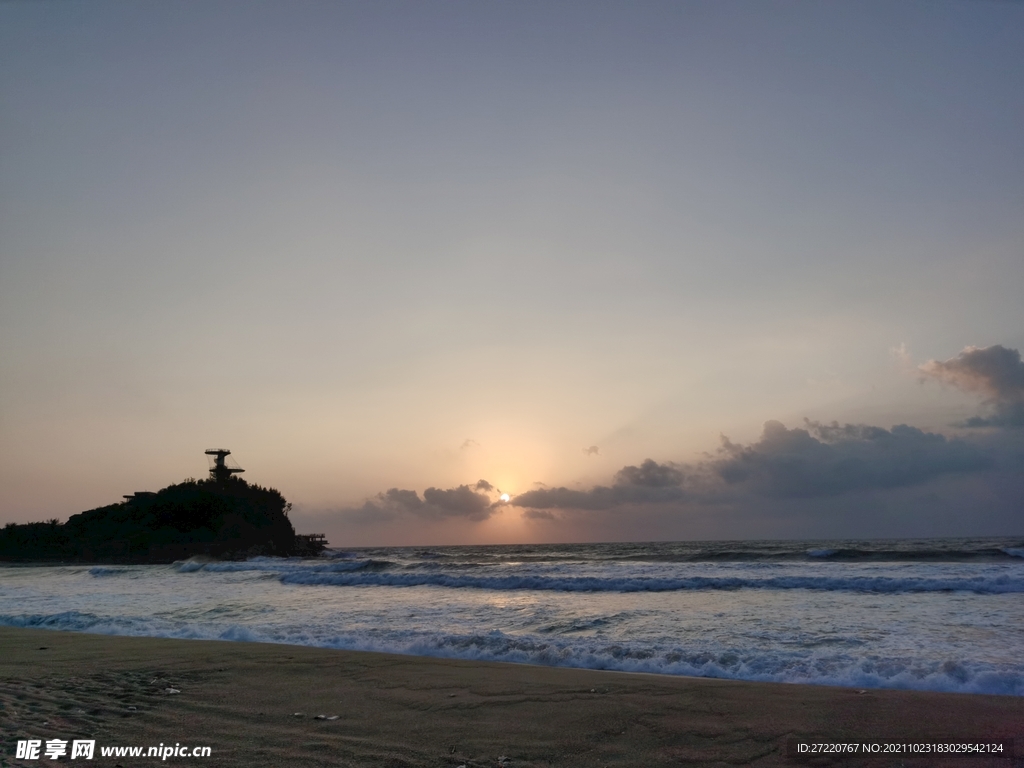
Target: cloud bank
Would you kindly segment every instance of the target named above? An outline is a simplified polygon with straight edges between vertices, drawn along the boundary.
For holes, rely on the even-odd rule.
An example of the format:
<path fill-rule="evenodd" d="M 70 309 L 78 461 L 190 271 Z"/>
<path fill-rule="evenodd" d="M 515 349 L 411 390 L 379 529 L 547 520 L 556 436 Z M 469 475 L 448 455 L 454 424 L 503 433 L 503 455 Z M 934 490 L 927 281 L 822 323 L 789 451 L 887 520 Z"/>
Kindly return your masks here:
<path fill-rule="evenodd" d="M 427 488 L 421 498 L 415 490 L 392 488 L 367 501 L 359 508 L 342 511 L 348 518 L 363 522 L 385 522 L 403 518 L 414 518 L 437 521 L 452 518 L 458 518 L 478 522 L 489 518 L 495 506 L 486 492 L 492 490 L 493 486 L 485 480 L 480 480 L 473 487 L 462 485 L 450 489 Z"/>
<path fill-rule="evenodd" d="M 1024 430 L 1014 428 L 1024 426 L 1024 364 L 1018 351 L 997 345 L 985 348 L 969 347 L 947 362 L 931 361 L 918 368 L 922 375 L 982 396 L 992 414 L 973 418 L 961 426 L 990 428 L 953 437 L 902 424 L 886 428 L 864 424 L 824 423 L 805 419 L 801 427 L 788 428 L 778 420 L 765 422 L 761 436 L 749 445 L 736 444 L 724 436 L 717 452 L 687 463 L 648 459 L 616 471 L 611 483 L 585 488 L 538 484 L 502 503 L 498 490 L 486 480 L 446 489 L 431 487 L 421 492 L 392 488 L 341 514 L 350 522 L 390 524 L 410 520 L 429 526 L 449 520 L 467 531 L 502 509 L 515 509 L 530 530 L 546 530 L 563 540 L 595 540 L 671 538 L 735 538 L 788 536 L 970 535 L 1024 533 Z M 583 452 L 597 455 L 596 446 Z"/>
<path fill-rule="evenodd" d="M 964 441 L 926 432 L 906 425 L 898 425 L 889 430 L 874 426 L 833 423 L 829 426 L 806 420 L 804 429 L 788 429 L 777 420 L 765 423 L 761 440 L 749 446 L 738 446 L 723 438 L 724 457 L 710 464 L 710 470 L 728 486 L 741 487 L 753 495 L 781 498 L 805 498 L 831 496 L 870 489 L 894 488 L 919 484 L 943 474 L 983 470 L 992 466 L 992 458 L 985 450 Z"/>
<path fill-rule="evenodd" d="M 603 510 L 630 504 L 661 503 L 683 500 L 686 495 L 682 488 L 684 476 L 676 466 L 671 464 L 660 464 L 648 458 L 639 466 L 628 466 L 619 471 L 612 486 L 597 486 L 587 491 L 574 490 L 565 487 L 541 488 L 523 493 L 512 498 L 511 503 L 516 506 L 531 508 L 535 510 L 556 508 L 590 510 Z"/>
<path fill-rule="evenodd" d="M 748 446 L 737 445 L 724 437 L 717 458 L 690 466 L 646 460 L 638 466 L 624 466 L 615 476 L 615 484 L 583 491 L 562 487 L 533 490 L 514 497 L 511 504 L 532 509 L 604 510 L 622 506 L 685 501 L 710 502 L 735 500 L 740 493 L 749 496 L 788 499 L 827 497 L 867 490 L 894 488 L 916 485 L 945 474 L 974 472 L 990 468 L 994 462 L 988 451 L 976 445 L 901 424 L 889 430 L 867 425 L 805 422 L 805 428 L 788 429 L 779 421 L 766 422 L 760 440 Z"/>

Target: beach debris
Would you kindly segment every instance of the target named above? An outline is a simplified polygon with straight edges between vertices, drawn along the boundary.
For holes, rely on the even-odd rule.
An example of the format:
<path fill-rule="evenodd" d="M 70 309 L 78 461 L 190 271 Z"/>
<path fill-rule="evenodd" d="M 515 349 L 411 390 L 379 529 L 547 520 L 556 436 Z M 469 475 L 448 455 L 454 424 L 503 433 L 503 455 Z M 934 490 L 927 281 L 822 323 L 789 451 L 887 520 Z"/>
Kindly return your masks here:
<path fill-rule="evenodd" d="M 304 713 L 300 712 L 296 712 L 292 715 L 295 717 L 304 717 Z"/>
<path fill-rule="evenodd" d="M 339 716 L 335 715 L 325 718 L 329 721 L 333 721 L 339 719 Z"/>
<path fill-rule="evenodd" d="M 326 715 L 321 714 L 316 716 L 315 715 L 315 719 L 320 720 L 325 720 L 327 719 Z"/>
<path fill-rule="evenodd" d="M 507 756 L 499 756 L 498 761 L 499 765 L 504 766 L 511 762 L 511 758 Z"/>
<path fill-rule="evenodd" d="M 449 753 L 454 755 L 457 751 L 457 745 L 450 745 L 449 749 Z"/>
<path fill-rule="evenodd" d="M 137 707 L 132 705 L 129 705 L 127 708 L 128 711 L 133 711 L 131 712 L 137 711 Z"/>
<path fill-rule="evenodd" d="M 171 687 L 169 687 L 163 690 L 167 694 L 177 694 L 181 692 L 180 689 L 178 689 Z"/>

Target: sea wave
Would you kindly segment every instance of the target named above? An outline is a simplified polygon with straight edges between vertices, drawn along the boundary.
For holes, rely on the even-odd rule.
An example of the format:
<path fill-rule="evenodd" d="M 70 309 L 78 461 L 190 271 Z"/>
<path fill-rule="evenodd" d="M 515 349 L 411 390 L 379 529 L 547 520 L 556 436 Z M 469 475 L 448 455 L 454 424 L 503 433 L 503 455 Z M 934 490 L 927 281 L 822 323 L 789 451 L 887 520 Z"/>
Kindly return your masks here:
<path fill-rule="evenodd" d="M 298 558 L 281 558 L 259 557 L 243 561 L 199 561 L 189 560 L 176 563 L 174 567 L 180 573 L 193 573 L 201 571 L 215 573 L 258 572 L 280 573 L 291 572 L 339 573 L 362 570 L 383 570 L 394 566 L 393 561 L 366 559 L 359 560 L 327 559 L 322 562 L 312 562 Z"/>
<path fill-rule="evenodd" d="M 132 569 L 124 567 L 107 567 L 97 566 L 89 569 L 89 574 L 96 577 L 120 576 L 132 573 Z"/>
<path fill-rule="evenodd" d="M 293 570 L 279 576 L 282 583 L 296 585 L 351 587 L 366 586 L 409 587 L 428 586 L 498 590 L 537 590 L 571 592 L 660 592 L 690 590 L 737 590 L 742 589 L 840 591 L 883 593 L 938 592 L 971 592 L 980 594 L 1024 593 L 1024 577 L 1014 577 L 1004 574 L 985 576 L 941 577 L 843 576 L 839 577 L 787 575 L 772 576 L 697 576 L 672 578 L 632 577 L 611 578 L 586 576 L 502 575 L 470 575 L 418 572 L 326 572 L 322 570 Z"/>
<path fill-rule="evenodd" d="M 76 611 L 51 614 L 0 614 L 0 625 L 116 635 L 274 643 L 445 658 L 523 663 L 535 665 L 771 682 L 1024 696 L 1024 672 L 1018 669 L 958 659 L 923 661 L 916 657 L 879 658 L 836 653 L 734 647 L 713 649 L 626 642 L 617 643 L 593 638 L 556 638 L 534 635 L 513 635 L 499 631 L 471 634 L 448 634 L 414 631 L 349 633 L 319 632 L 310 629 L 232 624 L 220 625 L 155 622 L 151 619 L 112 618 Z"/>
<path fill-rule="evenodd" d="M 1023 549 L 989 546 L 972 548 L 938 547 L 891 548 L 887 547 L 823 547 L 806 549 L 803 553 L 806 557 L 836 561 L 857 562 L 1005 562 L 1024 555 Z M 777 555 L 772 559 L 780 559 Z"/>

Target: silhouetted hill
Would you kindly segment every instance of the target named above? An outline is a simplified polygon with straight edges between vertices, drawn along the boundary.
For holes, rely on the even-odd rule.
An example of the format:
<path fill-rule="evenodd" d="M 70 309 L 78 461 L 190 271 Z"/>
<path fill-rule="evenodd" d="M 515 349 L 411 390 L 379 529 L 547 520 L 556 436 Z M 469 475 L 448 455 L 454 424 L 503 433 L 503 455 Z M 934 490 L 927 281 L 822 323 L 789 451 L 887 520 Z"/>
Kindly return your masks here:
<path fill-rule="evenodd" d="M 24 524 L 9 524 L 0 531 L 0 561 L 71 561 L 137 563 L 170 562 L 195 555 L 208 555 L 221 558 L 240 558 L 258 555 L 276 555 L 311 554 L 302 537 L 297 537 L 287 515 L 290 505 L 277 490 L 250 484 L 236 476 L 217 480 L 187 480 L 153 493 L 137 494 L 123 502 L 94 509 L 72 516 L 64 525 L 55 521 Z"/>

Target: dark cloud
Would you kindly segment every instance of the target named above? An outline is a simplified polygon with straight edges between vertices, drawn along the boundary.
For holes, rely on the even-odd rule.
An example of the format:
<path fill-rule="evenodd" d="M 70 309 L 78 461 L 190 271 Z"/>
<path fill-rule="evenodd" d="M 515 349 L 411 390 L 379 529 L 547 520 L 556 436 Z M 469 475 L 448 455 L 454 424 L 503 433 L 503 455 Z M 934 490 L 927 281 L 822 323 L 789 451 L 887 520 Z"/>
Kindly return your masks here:
<path fill-rule="evenodd" d="M 588 456 L 599 455 L 600 453 L 599 446 L 593 445 L 583 449 L 583 453 Z"/>
<path fill-rule="evenodd" d="M 928 375 L 956 386 L 967 391 L 981 392 L 993 400 L 1024 400 L 1024 364 L 1018 350 L 995 345 L 987 348 L 967 347 L 956 357 L 943 362 L 933 360 L 921 366 L 920 370 Z"/>
<path fill-rule="evenodd" d="M 996 406 L 996 412 L 988 417 L 977 416 L 971 417 L 956 425 L 973 428 L 988 427 L 1024 428 L 1024 403 L 1001 403 Z"/>
<path fill-rule="evenodd" d="M 894 426 L 891 430 L 865 425 L 805 423 L 806 429 L 788 429 L 777 420 L 765 423 L 761 440 L 749 446 L 736 445 L 723 438 L 722 458 L 711 462 L 709 468 L 729 486 L 760 496 L 783 498 L 805 498 L 837 495 L 870 489 L 894 488 L 919 484 L 941 475 L 983 470 L 992 466 L 992 457 L 976 445 L 903 425 Z"/>
<path fill-rule="evenodd" d="M 902 425 L 887 429 L 865 425 L 805 422 L 805 428 L 788 429 L 778 421 L 766 422 L 761 439 L 747 446 L 737 445 L 724 438 L 718 457 L 690 467 L 647 459 L 638 466 L 625 466 L 616 475 L 614 485 L 581 490 L 560 487 L 531 490 L 513 498 L 513 505 L 534 509 L 606 510 L 630 505 L 693 502 L 703 504 L 724 502 L 742 503 L 743 497 L 787 499 L 830 497 L 862 491 L 916 486 L 943 475 L 975 472 L 993 467 L 990 452 L 972 443 Z"/>
<path fill-rule="evenodd" d="M 661 465 L 650 459 L 646 459 L 639 467 L 633 466 L 626 466 L 616 474 L 616 486 L 640 486 L 652 488 L 662 488 L 682 485 L 683 479 L 683 473 L 672 464 L 665 464 Z"/>
<path fill-rule="evenodd" d="M 474 490 L 479 491 L 489 491 L 494 490 L 494 486 L 490 483 L 484 479 L 480 479 L 473 487 Z"/>
<path fill-rule="evenodd" d="M 494 508 L 490 499 L 485 493 L 479 493 L 474 489 L 491 490 L 492 486 L 485 480 L 481 480 L 472 488 L 466 484 L 451 489 L 427 488 L 421 498 L 416 491 L 393 488 L 364 503 L 362 507 L 346 511 L 349 518 L 364 522 L 387 522 L 403 517 L 412 517 L 428 520 L 439 520 L 447 518 L 462 518 L 474 521 L 483 521 L 491 515 Z"/>
<path fill-rule="evenodd" d="M 481 493 L 477 493 L 467 485 L 462 485 L 455 488 L 444 490 L 432 487 L 425 490 L 423 494 L 424 500 L 432 511 L 436 510 L 435 516 L 442 517 L 465 517 L 471 520 L 483 520 L 491 515 L 491 502 L 489 497 Z"/>
<path fill-rule="evenodd" d="M 586 491 L 575 490 L 563 487 L 534 489 L 514 497 L 511 503 L 517 506 L 538 509 L 558 508 L 588 510 L 602 510 L 625 505 L 678 501 L 684 498 L 685 494 L 682 488 L 683 474 L 672 464 L 661 465 L 649 458 L 639 466 L 626 466 L 616 474 L 614 486 L 598 486 Z"/>
<path fill-rule="evenodd" d="M 952 385 L 962 390 L 981 394 L 994 411 L 992 415 L 985 417 L 977 416 L 966 421 L 962 426 L 977 427 L 991 426 L 1024 427 L 1024 363 L 1018 350 L 995 345 L 985 348 L 967 347 L 957 357 L 941 362 L 932 359 L 918 369 L 927 376 Z"/>
<path fill-rule="evenodd" d="M 417 511 L 423 509 L 424 503 L 415 491 L 411 490 L 403 490 L 396 488 L 392 488 L 382 495 L 382 500 L 388 502 L 390 505 L 412 511 Z"/>
<path fill-rule="evenodd" d="M 597 486 L 589 491 L 582 491 L 559 487 L 538 489 L 525 492 L 512 498 L 511 503 L 516 506 L 538 509 L 547 509 L 551 508 L 595 510 L 606 509 L 617 506 L 623 502 L 614 496 L 611 487 Z"/>

